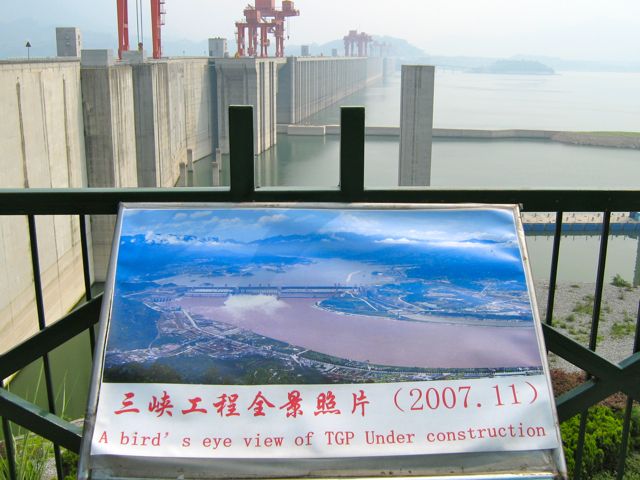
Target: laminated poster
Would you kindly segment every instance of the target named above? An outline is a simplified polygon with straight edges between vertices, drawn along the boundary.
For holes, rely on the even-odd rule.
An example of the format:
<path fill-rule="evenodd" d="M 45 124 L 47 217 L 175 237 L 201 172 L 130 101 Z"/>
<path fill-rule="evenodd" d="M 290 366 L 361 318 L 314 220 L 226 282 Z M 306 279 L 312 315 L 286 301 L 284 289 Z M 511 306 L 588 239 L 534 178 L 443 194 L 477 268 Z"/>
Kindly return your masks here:
<path fill-rule="evenodd" d="M 291 207 L 126 205 L 121 209 L 106 296 L 103 362 L 98 381 L 93 430 L 89 439 L 90 456 L 195 459 L 294 459 L 380 457 L 480 452 L 559 450 L 559 433 L 544 359 L 535 304 L 529 292 L 530 280 L 516 207 L 335 207 L 297 208 Z"/>

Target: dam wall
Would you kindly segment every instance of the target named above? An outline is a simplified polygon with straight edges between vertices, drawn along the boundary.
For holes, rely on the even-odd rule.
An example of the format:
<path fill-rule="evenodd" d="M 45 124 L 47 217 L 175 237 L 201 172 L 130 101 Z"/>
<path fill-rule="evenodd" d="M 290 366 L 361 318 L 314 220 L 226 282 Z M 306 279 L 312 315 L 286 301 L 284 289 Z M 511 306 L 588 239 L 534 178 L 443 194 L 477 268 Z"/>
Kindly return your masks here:
<path fill-rule="evenodd" d="M 228 152 L 228 107 L 234 104 L 254 106 L 254 143 L 256 154 L 267 150 L 276 143 L 276 114 L 284 110 L 298 121 L 360 89 L 383 76 L 386 64 L 382 58 L 336 58 L 244 59 L 175 58 L 148 60 L 134 56 L 126 62 L 115 62 L 109 50 L 84 50 L 82 58 L 0 62 L 0 104 L 1 112 L 0 149 L 4 164 L 0 172 L 0 188 L 169 187 L 177 183 L 182 165 L 209 156 L 218 146 L 224 154 Z M 27 224 L 25 217 L 1 217 L 0 225 L 0 353 L 35 332 L 37 323 Z M 58 318 L 68 311 L 84 293 L 78 217 L 62 216 L 36 217 L 47 318 Z M 93 215 L 91 219 L 90 244 L 93 280 L 105 281 L 116 217 Z"/>
<path fill-rule="evenodd" d="M 81 100 L 80 64 L 77 59 L 21 62 L 0 61 L 0 148 L 2 163 L 0 170 L 0 188 L 80 188 L 86 186 L 84 130 Z M 0 354 L 38 331 L 38 325 L 27 218 L 20 216 L 0 216 Z M 46 320 L 53 321 L 65 314 L 84 294 L 83 270 L 78 217 L 66 215 L 35 217 Z"/>
<path fill-rule="evenodd" d="M 276 93 L 278 89 L 278 67 L 283 64 L 284 60 L 277 58 L 242 58 L 238 59 L 216 59 L 212 65 L 215 75 L 212 84 L 212 92 L 216 92 L 213 110 L 215 117 L 215 147 L 220 149 L 223 154 L 229 153 L 229 135 L 228 108 L 232 105 L 252 105 L 254 118 L 254 153 L 259 154 L 276 144 Z"/>
<path fill-rule="evenodd" d="M 175 58 L 137 64 L 132 65 L 138 183 L 139 187 L 170 187 L 175 186 L 180 174 L 180 164 L 186 164 L 191 160 L 195 161 L 212 154 L 213 134 L 211 115 L 210 69 L 208 58 Z"/>
<path fill-rule="evenodd" d="M 366 58 L 346 57 L 289 57 L 278 73 L 277 118 L 279 124 L 296 124 L 325 108 L 350 95 L 364 88 L 370 83 L 383 78 L 384 68 L 384 59 L 379 57 Z"/>
<path fill-rule="evenodd" d="M 81 69 L 88 186 L 124 188 L 133 187 L 174 187 L 180 175 L 180 165 L 206 157 L 212 153 L 211 100 L 208 58 L 182 58 L 125 64 L 84 65 Z M 105 280 L 116 218 L 109 216 L 91 216 L 95 280 Z"/>

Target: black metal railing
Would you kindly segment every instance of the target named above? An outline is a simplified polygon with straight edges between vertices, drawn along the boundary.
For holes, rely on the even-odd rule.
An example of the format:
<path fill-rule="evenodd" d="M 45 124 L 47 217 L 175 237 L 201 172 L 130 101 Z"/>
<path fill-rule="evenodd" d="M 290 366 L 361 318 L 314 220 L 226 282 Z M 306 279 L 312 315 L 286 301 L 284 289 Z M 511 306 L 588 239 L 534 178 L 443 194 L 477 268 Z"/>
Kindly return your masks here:
<path fill-rule="evenodd" d="M 634 349 L 622 363 L 614 364 L 595 352 L 601 311 L 611 212 L 624 211 L 640 211 L 640 190 L 603 191 L 599 190 L 468 189 L 412 188 L 373 190 L 364 188 L 364 108 L 343 108 L 341 120 L 340 186 L 324 189 L 269 187 L 256 189 L 254 180 L 253 116 L 251 107 L 231 107 L 230 114 L 230 187 L 153 189 L 14 189 L 0 189 L 0 215 L 27 216 L 30 240 L 39 333 L 0 356 L 0 379 L 4 379 L 41 357 L 45 362 L 44 374 L 48 400 L 48 411 L 8 391 L 3 384 L 0 390 L 0 409 L 9 477 L 17 479 L 10 421 L 51 441 L 56 446 L 55 455 L 58 477 L 63 479 L 58 445 L 78 453 L 81 437 L 81 428 L 57 416 L 47 358 L 49 353 L 85 330 L 89 330 L 92 350 L 95 343 L 92 327 L 98 322 L 102 298 L 91 294 L 87 225 L 90 215 L 117 214 L 119 202 L 309 202 L 422 203 L 451 204 L 462 203 L 519 204 L 524 212 L 556 212 L 556 223 L 549 280 L 546 321 L 543 327 L 547 349 L 589 373 L 584 383 L 555 399 L 561 422 L 582 413 L 582 419 L 576 459 L 576 479 L 580 476 L 588 408 L 614 393 L 621 392 L 628 396 L 617 476 L 622 478 L 627 450 L 633 398 L 640 398 L 640 317 L 636 323 Z M 585 347 L 563 334 L 552 325 L 558 264 L 562 235 L 563 212 L 602 212 L 603 218 L 589 344 Z M 37 215 L 79 215 L 86 302 L 55 323 L 45 322 L 35 219 Z"/>

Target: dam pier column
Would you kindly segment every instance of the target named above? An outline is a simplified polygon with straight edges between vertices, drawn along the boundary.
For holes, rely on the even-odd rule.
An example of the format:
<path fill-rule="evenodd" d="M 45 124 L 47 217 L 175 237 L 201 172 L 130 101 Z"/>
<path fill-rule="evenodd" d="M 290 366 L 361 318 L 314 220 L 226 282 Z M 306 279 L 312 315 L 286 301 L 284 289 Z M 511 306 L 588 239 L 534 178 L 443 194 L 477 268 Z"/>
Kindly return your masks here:
<path fill-rule="evenodd" d="M 399 181 L 399 186 L 430 186 L 432 138 L 433 124 L 434 82 L 435 67 L 422 65 L 416 66 L 402 65 L 400 142 Z"/>
<path fill-rule="evenodd" d="M 215 124 L 217 140 L 217 146 L 223 154 L 229 154 L 229 135 L 228 110 L 230 105 L 253 105 L 254 125 L 254 154 L 259 154 L 276 144 L 276 96 L 278 85 L 278 67 L 286 61 L 279 58 L 241 58 L 239 59 L 214 59 L 214 65 L 216 78 L 214 95 L 216 96 L 217 120 Z"/>
<path fill-rule="evenodd" d="M 170 187 L 175 186 L 180 174 L 180 164 L 189 162 L 189 151 L 194 162 L 213 154 L 212 139 L 212 131 L 209 112 L 211 105 L 209 58 L 170 58 L 157 61 L 133 64 L 132 69 L 134 93 L 136 148 L 138 183 L 139 187 Z"/>
<path fill-rule="evenodd" d="M 115 64 L 111 50 L 83 50 L 81 65 L 81 82 L 88 187 L 115 188 L 138 187 L 138 177 L 136 159 L 136 146 L 133 79 L 131 65 Z M 91 215 L 92 244 L 95 281 L 104 281 L 106 277 L 115 222 L 115 217 L 110 215 Z"/>

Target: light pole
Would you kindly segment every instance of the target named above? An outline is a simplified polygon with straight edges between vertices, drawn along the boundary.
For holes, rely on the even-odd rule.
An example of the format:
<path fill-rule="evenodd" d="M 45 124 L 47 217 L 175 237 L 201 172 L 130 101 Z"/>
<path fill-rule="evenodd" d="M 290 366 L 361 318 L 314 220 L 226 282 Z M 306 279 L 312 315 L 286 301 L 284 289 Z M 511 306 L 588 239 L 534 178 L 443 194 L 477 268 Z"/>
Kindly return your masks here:
<path fill-rule="evenodd" d="M 31 45 L 29 41 L 27 41 L 25 47 L 27 48 L 28 60 L 30 60 L 30 51 Z"/>

